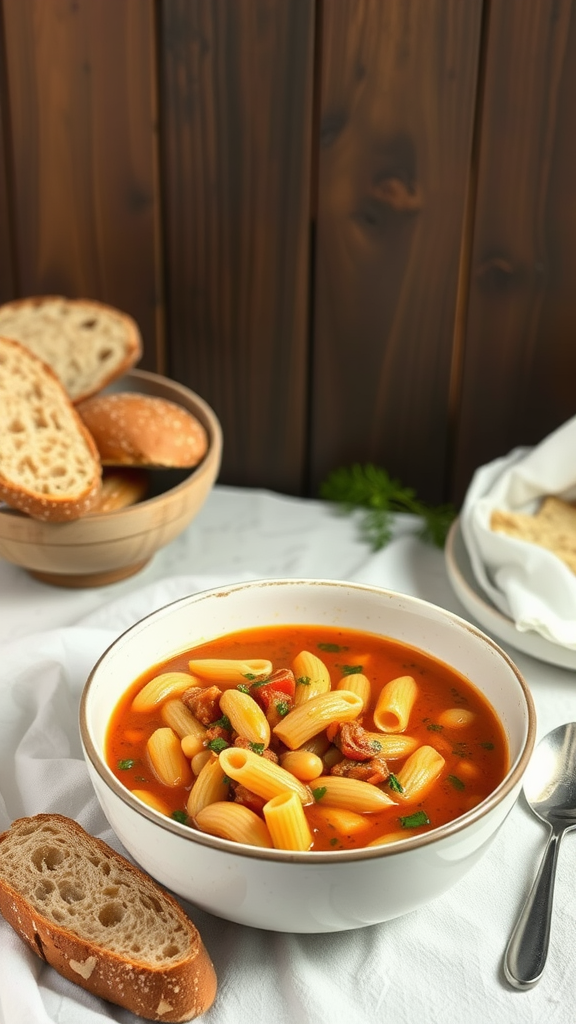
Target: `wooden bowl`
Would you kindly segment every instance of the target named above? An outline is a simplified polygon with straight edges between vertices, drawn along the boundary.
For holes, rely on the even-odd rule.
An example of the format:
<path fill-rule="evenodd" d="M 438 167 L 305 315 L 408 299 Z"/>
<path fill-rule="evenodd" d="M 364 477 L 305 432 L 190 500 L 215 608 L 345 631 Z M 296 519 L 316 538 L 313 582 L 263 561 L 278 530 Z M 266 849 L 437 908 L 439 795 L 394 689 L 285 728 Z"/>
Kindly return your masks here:
<path fill-rule="evenodd" d="M 206 402 L 189 389 L 163 376 L 134 369 L 105 391 L 134 391 L 170 400 L 184 407 L 202 423 L 209 435 L 209 450 L 200 465 L 191 470 L 150 470 L 150 487 L 145 500 L 120 510 L 103 514 L 92 514 L 70 523 L 44 523 L 5 506 L 0 507 L 0 557 L 27 570 L 35 578 L 54 585 L 80 588 L 109 584 L 130 576 L 141 570 L 158 550 L 169 543 L 185 529 L 202 507 L 218 475 L 222 449 L 222 431 L 216 415 Z"/>

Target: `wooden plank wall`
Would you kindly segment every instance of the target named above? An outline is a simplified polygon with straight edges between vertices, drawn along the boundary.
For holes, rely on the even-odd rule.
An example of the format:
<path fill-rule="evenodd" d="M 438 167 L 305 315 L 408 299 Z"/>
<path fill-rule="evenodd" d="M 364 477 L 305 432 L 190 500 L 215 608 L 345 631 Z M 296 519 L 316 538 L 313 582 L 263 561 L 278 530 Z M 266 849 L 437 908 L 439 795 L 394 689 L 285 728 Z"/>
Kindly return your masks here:
<path fill-rule="evenodd" d="M 576 139 L 572 124 L 572 98 L 576 93 L 576 0 L 168 0 L 0 0 L 0 299 L 45 292 L 92 296 L 130 311 L 141 326 L 146 346 L 142 366 L 170 374 L 202 394 L 220 415 L 225 440 L 221 482 L 313 495 L 329 470 L 352 461 L 376 461 L 433 501 L 462 498 L 474 468 L 520 444 L 531 444 L 576 412 L 576 199 Z"/>

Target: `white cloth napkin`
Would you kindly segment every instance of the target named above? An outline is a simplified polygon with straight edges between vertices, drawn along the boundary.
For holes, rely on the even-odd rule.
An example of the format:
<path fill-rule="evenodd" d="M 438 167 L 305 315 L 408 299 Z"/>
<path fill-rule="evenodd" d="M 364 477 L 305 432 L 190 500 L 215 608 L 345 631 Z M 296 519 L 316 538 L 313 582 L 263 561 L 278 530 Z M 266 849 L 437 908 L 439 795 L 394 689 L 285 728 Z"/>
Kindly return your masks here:
<path fill-rule="evenodd" d="M 490 517 L 494 509 L 532 514 L 544 496 L 555 495 L 568 501 L 576 500 L 576 416 L 532 449 L 520 448 L 476 471 L 466 495 L 461 514 L 462 532 L 476 579 L 493 603 L 515 622 L 517 629 L 523 632 L 534 630 L 548 640 L 576 650 L 576 576 L 554 553 L 536 545 L 490 530 Z"/>
<path fill-rule="evenodd" d="M 198 927 L 215 965 L 219 986 L 215 1004 L 202 1018 L 204 1024 L 435 1024 L 455 1020 L 478 1024 L 522 1024 L 545 1021 L 549 1024 L 572 1024 L 576 992 L 576 898 L 573 884 L 574 844 L 568 836 L 561 858 L 557 889 L 559 902 L 546 981 L 529 993 L 512 992 L 501 979 L 502 952 L 545 840 L 542 827 L 518 804 L 481 860 L 458 885 L 424 908 L 383 925 L 334 934 L 293 935 L 249 929 L 217 918 L 183 904 Z M 77 722 L 79 700 L 86 677 L 99 656 L 119 633 L 150 611 L 184 595 L 225 582 L 221 579 L 183 577 L 159 581 L 105 606 L 75 626 L 46 631 L 3 645 L 0 667 L 0 831 L 18 816 L 53 811 L 73 816 L 85 828 L 123 852 L 95 799 L 82 756 Z M 103 1024 L 107 1021 L 135 1024 L 136 1016 L 92 996 L 41 962 L 0 918 L 0 1023 L 7 1024 Z M 549 720 L 543 715 L 543 728 L 576 717 L 576 701 L 563 671 L 546 667 L 548 694 L 554 697 Z"/>

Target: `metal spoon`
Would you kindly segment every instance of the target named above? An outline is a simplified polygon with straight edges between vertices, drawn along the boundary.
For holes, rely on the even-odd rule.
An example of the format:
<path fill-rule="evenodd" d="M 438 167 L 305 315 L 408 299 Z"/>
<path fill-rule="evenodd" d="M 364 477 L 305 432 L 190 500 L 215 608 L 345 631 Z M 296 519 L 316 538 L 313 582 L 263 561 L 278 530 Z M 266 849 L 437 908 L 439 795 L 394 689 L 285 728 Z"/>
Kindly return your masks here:
<path fill-rule="evenodd" d="M 504 958 L 504 973 L 509 983 L 517 989 L 529 989 L 539 981 L 544 970 L 549 944 L 555 876 L 560 843 L 565 832 L 576 828 L 576 723 L 568 723 L 558 727 L 544 737 L 536 747 L 525 775 L 524 792 L 527 802 L 536 815 L 550 826 L 550 834 L 537 876 L 509 941 Z"/>

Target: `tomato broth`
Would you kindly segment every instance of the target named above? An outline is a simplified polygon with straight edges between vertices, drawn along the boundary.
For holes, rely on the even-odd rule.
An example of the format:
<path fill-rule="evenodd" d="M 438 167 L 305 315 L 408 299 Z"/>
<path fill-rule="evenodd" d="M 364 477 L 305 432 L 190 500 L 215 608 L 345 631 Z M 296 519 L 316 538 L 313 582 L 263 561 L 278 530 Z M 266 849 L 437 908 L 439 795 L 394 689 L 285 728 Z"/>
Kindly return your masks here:
<path fill-rule="evenodd" d="M 150 736 L 165 725 L 161 703 L 146 712 L 132 710 L 133 699 L 147 682 L 163 672 L 189 672 L 189 659 L 268 659 L 275 670 L 290 668 L 300 651 L 312 652 L 326 665 L 333 689 L 360 674 L 369 679 L 371 698 L 358 720 L 362 729 L 371 735 L 378 731 L 374 721 L 374 708 L 382 688 L 395 678 L 409 676 L 416 682 L 417 694 L 404 732 L 419 746 L 433 747 L 445 760 L 440 775 L 422 798 L 403 800 L 395 782 L 407 756 L 385 758 L 391 775 L 377 786 L 391 797 L 391 805 L 366 814 L 336 814 L 322 805 L 322 778 L 316 781 L 304 810 L 312 838 L 311 849 L 325 851 L 357 848 L 427 832 L 461 816 L 488 796 L 504 778 L 510 762 L 504 729 L 489 702 L 470 681 L 442 662 L 417 649 L 379 635 L 325 626 L 290 625 L 264 627 L 230 634 L 184 652 L 151 669 L 131 684 L 113 712 L 106 739 L 106 761 L 119 781 L 130 790 L 144 791 L 162 801 L 170 815 L 194 828 L 185 810 L 194 778 L 183 785 L 166 786 L 156 775 L 146 748 Z M 344 757 L 332 742 L 323 756 L 322 774 L 327 776 Z M 272 732 L 271 746 L 281 756 L 284 748 Z M 190 676 L 190 685 L 207 687 L 213 683 Z M 253 681 L 248 678 L 242 689 L 249 692 Z M 234 786 L 230 786 L 228 799 L 234 799 Z M 327 729 L 325 734 L 332 739 L 335 731 Z M 457 710 L 465 711 L 460 722 Z"/>

